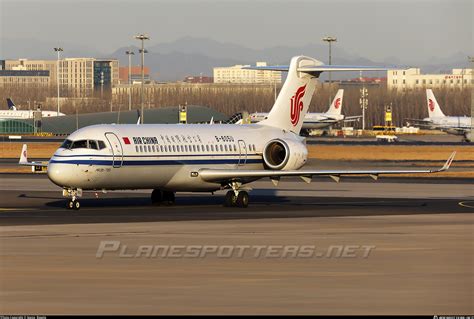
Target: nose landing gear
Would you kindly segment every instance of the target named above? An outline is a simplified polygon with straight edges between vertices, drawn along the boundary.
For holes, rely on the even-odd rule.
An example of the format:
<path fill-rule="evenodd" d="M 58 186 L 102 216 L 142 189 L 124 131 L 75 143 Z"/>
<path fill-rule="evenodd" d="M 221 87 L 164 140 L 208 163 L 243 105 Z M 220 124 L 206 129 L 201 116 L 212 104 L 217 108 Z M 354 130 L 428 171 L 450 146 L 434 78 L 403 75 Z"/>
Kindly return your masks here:
<path fill-rule="evenodd" d="M 80 208 L 80 202 L 76 199 L 72 199 L 70 200 L 69 200 L 67 204 L 67 208 L 70 209 L 79 210 Z"/>
<path fill-rule="evenodd" d="M 82 189 L 63 189 L 63 196 L 66 197 L 71 197 L 71 198 L 67 203 L 66 208 L 69 209 L 79 210 L 81 206 L 80 202 L 79 202 L 78 198 L 82 196 Z"/>

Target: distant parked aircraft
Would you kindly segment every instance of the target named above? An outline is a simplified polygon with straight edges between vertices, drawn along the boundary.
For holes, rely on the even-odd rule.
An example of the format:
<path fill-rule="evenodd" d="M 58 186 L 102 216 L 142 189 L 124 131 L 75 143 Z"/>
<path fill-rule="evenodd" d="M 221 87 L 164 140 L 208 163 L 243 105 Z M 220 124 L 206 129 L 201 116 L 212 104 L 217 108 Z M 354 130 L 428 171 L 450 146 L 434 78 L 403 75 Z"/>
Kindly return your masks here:
<path fill-rule="evenodd" d="M 11 98 L 7 98 L 6 100 L 7 102 L 8 110 L 0 110 L 0 119 L 32 119 L 34 115 L 33 110 L 18 110 Z M 58 116 L 58 112 L 54 111 L 41 111 L 42 113 L 42 117 L 53 117 Z M 60 113 L 59 112 L 59 116 L 63 116 L 66 114 Z"/>
<path fill-rule="evenodd" d="M 304 119 L 302 127 L 302 131 L 307 131 L 315 129 L 321 129 L 329 127 L 333 125 L 342 121 L 345 122 L 349 122 L 356 121 L 363 116 L 353 116 L 347 117 L 341 114 L 343 101 L 343 96 L 344 90 L 340 88 L 337 93 L 329 107 L 328 111 L 324 113 L 307 113 Z M 253 113 L 249 116 L 252 123 L 260 122 L 268 117 L 268 113 Z"/>
<path fill-rule="evenodd" d="M 441 130 L 453 135 L 463 135 L 466 141 L 472 142 L 474 137 L 471 136 L 472 122 L 472 118 L 467 116 L 446 116 L 442 111 L 431 89 L 426 90 L 427 101 L 428 117 L 423 119 L 408 119 L 408 121 L 414 122 L 415 125 L 429 129 Z"/>

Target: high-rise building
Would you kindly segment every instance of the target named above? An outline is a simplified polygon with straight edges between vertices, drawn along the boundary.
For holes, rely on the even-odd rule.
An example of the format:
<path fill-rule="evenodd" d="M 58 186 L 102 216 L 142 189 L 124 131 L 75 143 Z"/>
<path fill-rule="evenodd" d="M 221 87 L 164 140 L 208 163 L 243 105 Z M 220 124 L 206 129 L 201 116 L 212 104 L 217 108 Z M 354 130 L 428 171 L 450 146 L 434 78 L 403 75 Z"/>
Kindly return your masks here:
<path fill-rule="evenodd" d="M 117 59 L 76 58 L 64 58 L 59 61 L 59 84 L 62 89 L 68 89 L 79 95 L 91 93 L 95 89 L 105 89 L 109 90 L 114 86 L 118 85 L 119 81 L 119 63 Z M 5 69 L 15 71 L 48 71 L 49 80 L 48 85 L 57 86 L 57 70 L 58 60 L 36 60 L 20 59 L 18 60 L 5 60 Z"/>

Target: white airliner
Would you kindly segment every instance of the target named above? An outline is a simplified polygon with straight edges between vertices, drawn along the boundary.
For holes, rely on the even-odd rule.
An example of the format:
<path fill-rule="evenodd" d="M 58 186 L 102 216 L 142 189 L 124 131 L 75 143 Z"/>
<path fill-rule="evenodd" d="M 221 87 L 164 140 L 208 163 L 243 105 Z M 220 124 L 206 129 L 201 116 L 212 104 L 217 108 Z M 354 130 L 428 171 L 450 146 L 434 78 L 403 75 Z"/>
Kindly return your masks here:
<path fill-rule="evenodd" d="M 228 189 L 225 199 L 225 206 L 247 207 L 249 199 L 247 183 L 263 178 L 270 178 L 276 185 L 281 177 L 297 176 L 309 183 L 313 176 L 329 176 L 337 182 L 342 175 L 369 175 L 375 179 L 381 174 L 432 173 L 448 169 L 455 154 L 451 155 L 444 166 L 437 170 L 298 170 L 306 163 L 308 153 L 304 139 L 298 135 L 316 86 L 316 81 L 321 72 L 330 71 L 384 70 L 386 68 L 329 66 L 309 57 L 299 56 L 292 58 L 290 66 L 254 67 L 290 72 L 268 117 L 257 124 L 240 125 L 224 124 L 194 124 L 96 125 L 79 129 L 70 135 L 47 163 L 28 162 L 26 145 L 24 145 L 20 159 L 20 165 L 47 166 L 47 173 L 50 180 L 63 188 L 63 195 L 70 198 L 67 207 L 76 209 L 80 208 L 79 198 L 84 190 L 100 190 L 153 189 L 151 199 L 153 203 L 173 203 L 177 191 L 207 192 Z"/>
<path fill-rule="evenodd" d="M 339 88 L 332 102 L 329 107 L 328 111 L 324 113 L 307 113 L 304 118 L 302 128 L 302 130 L 309 131 L 315 129 L 321 129 L 329 127 L 333 125 L 342 121 L 347 122 L 352 122 L 358 120 L 363 116 L 349 116 L 347 117 L 341 114 L 343 102 L 343 96 L 344 90 Z M 256 123 L 266 119 L 269 113 L 264 113 L 261 112 L 257 113 L 253 113 L 249 116 L 252 123 Z"/>
<path fill-rule="evenodd" d="M 10 98 L 6 98 L 7 102 L 8 110 L 0 110 L 0 119 L 5 119 L 3 120 L 12 119 L 33 119 L 34 117 L 34 111 L 32 110 L 18 110 L 14 103 L 13 102 Z M 53 117 L 58 116 L 58 112 L 54 111 L 41 111 L 42 113 L 42 117 Z M 59 112 L 59 116 L 63 116 L 66 114 L 60 113 Z"/>
<path fill-rule="evenodd" d="M 471 135 L 472 121 L 472 117 L 462 116 L 446 116 L 442 111 L 431 89 L 426 89 L 427 106 L 429 117 L 422 119 L 409 119 L 409 121 L 413 121 L 419 126 L 425 127 L 431 129 L 435 129 L 444 131 L 451 134 L 458 135 L 463 135 L 466 141 L 472 142 L 473 138 Z"/>

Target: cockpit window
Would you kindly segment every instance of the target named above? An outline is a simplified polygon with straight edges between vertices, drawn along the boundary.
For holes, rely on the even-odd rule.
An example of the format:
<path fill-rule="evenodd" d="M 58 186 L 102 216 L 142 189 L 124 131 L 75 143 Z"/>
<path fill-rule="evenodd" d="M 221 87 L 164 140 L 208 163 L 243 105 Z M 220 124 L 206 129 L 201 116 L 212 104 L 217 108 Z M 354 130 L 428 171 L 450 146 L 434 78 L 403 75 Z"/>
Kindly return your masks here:
<path fill-rule="evenodd" d="M 87 140 L 77 140 L 79 141 L 74 141 L 71 147 L 71 149 L 86 148 L 88 148 L 88 145 Z"/>
<path fill-rule="evenodd" d="M 102 141 L 100 140 L 98 141 L 99 149 L 101 150 L 105 148 L 106 148 L 106 144 Z"/>
<path fill-rule="evenodd" d="M 89 140 L 88 143 L 89 143 L 88 145 L 90 149 L 93 149 L 98 150 L 99 148 L 98 149 L 98 145 L 97 141 L 93 140 Z"/>
<path fill-rule="evenodd" d="M 96 150 L 101 150 L 107 147 L 104 141 L 98 140 L 100 141 L 94 140 L 84 140 L 72 141 L 68 139 L 66 139 L 61 146 L 62 148 L 69 149 L 77 149 L 84 148 Z"/>
<path fill-rule="evenodd" d="M 69 149 L 71 146 L 73 142 L 71 140 L 67 139 L 66 139 L 61 146 L 61 148 Z"/>

